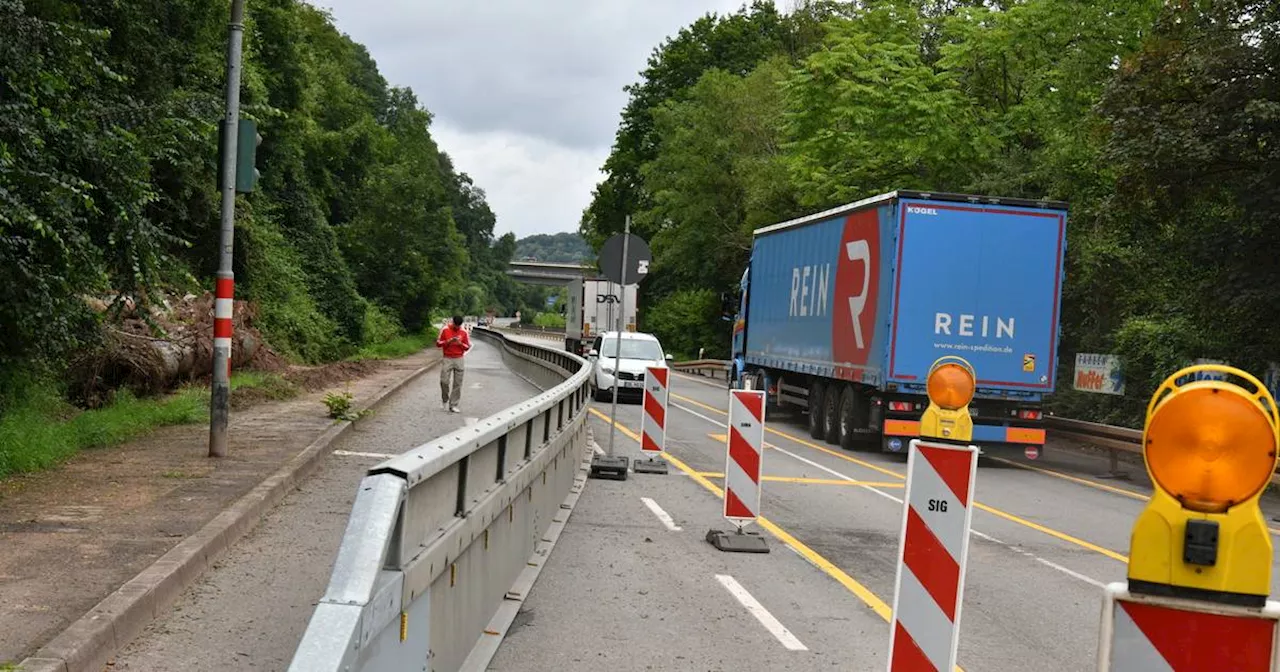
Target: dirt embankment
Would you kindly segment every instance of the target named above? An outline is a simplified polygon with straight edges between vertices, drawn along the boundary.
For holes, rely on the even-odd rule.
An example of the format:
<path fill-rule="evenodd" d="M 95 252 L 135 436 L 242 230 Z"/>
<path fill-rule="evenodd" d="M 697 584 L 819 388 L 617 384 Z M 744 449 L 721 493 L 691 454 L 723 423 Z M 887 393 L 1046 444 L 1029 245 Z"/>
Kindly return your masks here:
<path fill-rule="evenodd" d="M 128 301 L 114 305 L 101 298 L 88 298 L 87 303 L 103 317 L 98 344 L 75 359 L 68 370 L 68 390 L 70 399 L 79 406 L 90 408 L 101 406 L 117 389 L 126 388 L 142 397 L 168 392 L 183 384 L 209 378 L 212 369 L 214 302 L 213 293 L 168 298 L 161 304 L 145 310 Z M 377 362 L 341 362 L 315 367 L 292 366 L 271 348 L 255 324 L 257 307 L 246 301 L 238 300 L 233 303 L 232 369 L 279 373 L 286 385 L 237 390 L 232 402 L 237 405 L 286 396 L 289 387 L 309 391 L 330 387 L 335 383 L 367 375 L 378 368 Z"/>

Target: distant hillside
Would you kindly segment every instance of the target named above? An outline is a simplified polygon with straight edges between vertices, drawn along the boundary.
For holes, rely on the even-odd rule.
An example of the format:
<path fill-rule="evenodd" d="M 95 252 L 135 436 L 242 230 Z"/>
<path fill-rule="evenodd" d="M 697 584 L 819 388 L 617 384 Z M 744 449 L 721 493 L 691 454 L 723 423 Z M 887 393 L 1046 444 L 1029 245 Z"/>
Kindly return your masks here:
<path fill-rule="evenodd" d="M 579 234 L 570 232 L 551 234 L 537 234 L 518 240 L 513 260 L 534 260 L 542 262 L 557 262 L 566 263 L 595 261 L 595 253 Z"/>

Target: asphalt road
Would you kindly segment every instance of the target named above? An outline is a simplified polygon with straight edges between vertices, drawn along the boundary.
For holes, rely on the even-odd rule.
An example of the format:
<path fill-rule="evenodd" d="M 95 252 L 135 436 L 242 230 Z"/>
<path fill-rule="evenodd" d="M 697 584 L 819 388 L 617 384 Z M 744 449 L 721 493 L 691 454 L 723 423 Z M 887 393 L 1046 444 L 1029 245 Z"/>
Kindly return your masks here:
<path fill-rule="evenodd" d="M 341 439 L 323 465 L 264 520 L 120 655 L 111 670 L 182 672 L 241 670 L 284 670 L 291 659 L 315 605 L 324 592 L 358 484 L 367 469 L 384 459 L 376 455 L 400 453 L 508 407 L 537 392 L 536 388 L 508 373 L 496 348 L 478 338 L 468 359 L 459 414 L 448 414 L 440 406 L 439 372 L 429 372 L 396 394 Z"/>
<path fill-rule="evenodd" d="M 833 669 L 866 670 L 882 668 L 889 640 L 888 605 L 892 605 L 904 489 L 905 456 L 844 451 L 809 438 L 801 416 L 767 418 L 762 513 L 790 543 L 768 533 L 769 555 L 721 554 L 702 540 L 709 527 L 724 528 L 718 496 L 707 487 L 723 484 L 727 392 L 721 384 L 678 374 L 673 381 L 667 449 L 676 460 L 667 476 L 632 474 L 626 483 L 592 480 L 528 602 L 529 623 L 511 632 L 490 669 L 636 670 L 731 669 Z M 1105 459 L 1051 445 L 1033 462 L 1017 451 L 997 451 L 979 461 L 957 664 L 967 671 L 1095 670 L 1103 585 L 1125 578 L 1130 529 L 1150 491 L 1137 465 L 1133 481 L 1103 480 Z M 732 573 L 808 650 L 790 650 L 732 599 L 714 575 Z M 620 453 L 638 455 L 639 405 L 618 405 Z M 682 529 L 672 533 L 639 498 L 651 497 Z M 594 404 L 596 438 L 607 437 L 608 404 Z M 640 535 L 665 545 L 657 551 L 635 541 Z M 1268 498 L 1268 517 L 1280 509 Z M 658 625 L 647 614 L 662 614 Z"/>

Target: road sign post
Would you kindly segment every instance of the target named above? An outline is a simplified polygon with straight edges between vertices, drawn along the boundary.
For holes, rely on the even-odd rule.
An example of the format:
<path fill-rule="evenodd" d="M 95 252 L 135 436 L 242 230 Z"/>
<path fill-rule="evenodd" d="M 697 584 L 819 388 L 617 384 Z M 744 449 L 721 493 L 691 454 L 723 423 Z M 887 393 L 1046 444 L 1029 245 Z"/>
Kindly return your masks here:
<path fill-rule="evenodd" d="M 712 529 L 707 533 L 707 541 L 723 552 L 739 552 L 768 553 L 769 549 L 763 537 L 755 532 L 746 532 L 745 527 L 757 520 L 760 511 L 765 419 L 765 390 L 730 390 L 729 419 L 726 441 L 726 459 L 723 502 L 723 516 L 735 526 L 736 531 L 728 532 Z"/>
<path fill-rule="evenodd" d="M 646 367 L 641 430 L 641 450 L 648 459 L 635 461 L 632 466 L 637 473 L 667 474 L 669 470 L 668 463 L 661 456 L 665 449 L 666 425 L 669 405 L 670 383 L 669 369 L 665 367 Z"/>
<path fill-rule="evenodd" d="M 888 669 L 892 672 L 907 670 L 950 672 L 955 666 L 978 454 L 977 447 L 913 439 L 909 444 L 908 469 L 891 626 Z"/>
<path fill-rule="evenodd" d="M 624 226 L 624 233 L 615 235 L 606 241 L 600 252 L 599 263 L 603 275 L 621 286 L 620 308 L 616 330 L 620 335 L 626 328 L 626 289 L 628 285 L 637 284 L 647 275 L 652 253 L 644 240 L 630 233 L 630 216 L 627 215 Z M 617 399 L 619 395 L 619 379 L 615 378 L 611 406 L 609 443 L 604 455 L 595 455 L 592 460 L 589 477 L 626 480 L 629 467 L 628 457 L 615 455 L 614 451 L 617 423 Z M 619 338 L 616 355 L 621 355 L 621 338 Z"/>
<path fill-rule="evenodd" d="M 1258 502 L 1276 468 L 1280 443 L 1280 413 L 1269 390 L 1260 380 L 1241 370 L 1215 363 L 1187 367 L 1166 378 L 1150 399 L 1143 434 L 1143 458 L 1155 491 L 1133 526 L 1126 581 L 1109 586 L 1102 616 L 1098 661 L 1101 672 L 1160 670 L 1178 672 L 1209 670 L 1258 671 L 1275 669 L 1276 623 L 1280 605 L 1268 600 L 1272 575 L 1272 541 Z"/>

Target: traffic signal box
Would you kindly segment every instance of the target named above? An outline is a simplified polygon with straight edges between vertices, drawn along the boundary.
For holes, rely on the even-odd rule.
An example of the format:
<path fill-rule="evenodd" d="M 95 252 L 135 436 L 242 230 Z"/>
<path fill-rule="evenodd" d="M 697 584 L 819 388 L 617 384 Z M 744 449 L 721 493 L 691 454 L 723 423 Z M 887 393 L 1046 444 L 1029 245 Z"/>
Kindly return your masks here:
<path fill-rule="evenodd" d="M 926 391 L 930 404 L 921 417 L 920 436 L 955 443 L 967 443 L 972 440 L 973 425 L 969 407 L 976 390 L 976 378 L 973 367 L 964 359 L 956 356 L 946 356 L 937 360 L 931 367 L 926 380 Z"/>
<path fill-rule="evenodd" d="M 1270 592 L 1273 547 L 1259 504 L 1260 497 L 1275 470 L 1280 439 L 1280 419 L 1274 398 L 1258 379 L 1241 370 L 1221 365 L 1198 365 L 1178 371 L 1163 382 L 1149 402 L 1143 435 L 1143 455 L 1155 492 L 1133 527 L 1128 572 L 1128 588 L 1131 593 L 1183 598 L 1252 607 L 1263 607 Z M 1233 382 L 1209 379 L 1179 384 L 1203 372 L 1226 374 Z"/>

